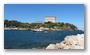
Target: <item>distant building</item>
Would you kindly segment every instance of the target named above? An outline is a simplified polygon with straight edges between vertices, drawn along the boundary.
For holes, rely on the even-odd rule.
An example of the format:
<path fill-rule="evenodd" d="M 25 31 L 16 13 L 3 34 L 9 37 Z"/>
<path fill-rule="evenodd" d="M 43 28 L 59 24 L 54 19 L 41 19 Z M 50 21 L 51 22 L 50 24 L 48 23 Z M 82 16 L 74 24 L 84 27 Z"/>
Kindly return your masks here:
<path fill-rule="evenodd" d="M 34 23 L 44 23 L 41 21 L 37 21 Z"/>
<path fill-rule="evenodd" d="M 56 22 L 56 17 L 54 16 L 46 16 L 45 18 L 45 22 L 49 22 L 48 21 L 52 22 Z"/>

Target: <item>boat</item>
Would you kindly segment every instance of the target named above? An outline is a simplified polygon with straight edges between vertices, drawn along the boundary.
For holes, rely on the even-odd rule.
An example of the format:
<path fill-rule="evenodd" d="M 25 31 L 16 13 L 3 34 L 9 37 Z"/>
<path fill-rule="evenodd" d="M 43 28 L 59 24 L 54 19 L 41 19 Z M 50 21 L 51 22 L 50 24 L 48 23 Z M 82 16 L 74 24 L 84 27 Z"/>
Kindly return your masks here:
<path fill-rule="evenodd" d="M 43 31 L 45 30 L 39 29 L 38 29 L 31 30 L 34 32 Z"/>
<path fill-rule="evenodd" d="M 44 31 L 44 33 L 47 33 L 49 31 Z"/>

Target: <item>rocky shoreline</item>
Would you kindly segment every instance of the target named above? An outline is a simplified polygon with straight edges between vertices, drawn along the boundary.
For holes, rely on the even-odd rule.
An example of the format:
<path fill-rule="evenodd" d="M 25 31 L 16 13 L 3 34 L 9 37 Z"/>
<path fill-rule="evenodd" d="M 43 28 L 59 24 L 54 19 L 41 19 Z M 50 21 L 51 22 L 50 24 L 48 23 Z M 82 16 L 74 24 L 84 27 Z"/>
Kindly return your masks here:
<path fill-rule="evenodd" d="M 47 49 L 84 49 L 84 34 L 76 34 L 78 35 L 67 36 L 63 39 L 65 40 L 59 43 L 53 44 L 48 45 L 46 48 Z"/>
<path fill-rule="evenodd" d="M 4 30 L 28 30 L 28 28 L 11 28 L 7 27 L 9 28 L 4 28 Z"/>

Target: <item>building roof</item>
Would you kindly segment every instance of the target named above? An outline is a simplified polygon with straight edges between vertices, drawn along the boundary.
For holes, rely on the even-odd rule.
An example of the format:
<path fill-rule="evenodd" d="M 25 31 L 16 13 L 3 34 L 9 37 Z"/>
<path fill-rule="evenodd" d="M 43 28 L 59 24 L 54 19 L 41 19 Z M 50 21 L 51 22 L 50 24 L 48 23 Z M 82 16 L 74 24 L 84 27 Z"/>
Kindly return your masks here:
<path fill-rule="evenodd" d="M 34 23 L 44 23 L 41 21 L 37 21 Z"/>
<path fill-rule="evenodd" d="M 55 16 L 44 16 L 47 17 L 57 17 Z"/>

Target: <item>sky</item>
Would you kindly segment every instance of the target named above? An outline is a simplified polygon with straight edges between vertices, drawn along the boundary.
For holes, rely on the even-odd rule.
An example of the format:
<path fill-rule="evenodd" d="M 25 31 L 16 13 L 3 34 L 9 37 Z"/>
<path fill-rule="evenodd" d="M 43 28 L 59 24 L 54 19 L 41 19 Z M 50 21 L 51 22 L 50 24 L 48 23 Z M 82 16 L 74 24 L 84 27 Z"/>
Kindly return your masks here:
<path fill-rule="evenodd" d="M 84 4 L 4 4 L 4 19 L 13 20 L 15 20 L 23 22 L 29 22 L 29 23 L 37 21 L 41 21 L 45 22 L 45 16 L 56 16 L 56 22 L 61 22 L 74 24 L 76 26 L 81 30 L 84 30 Z"/>

